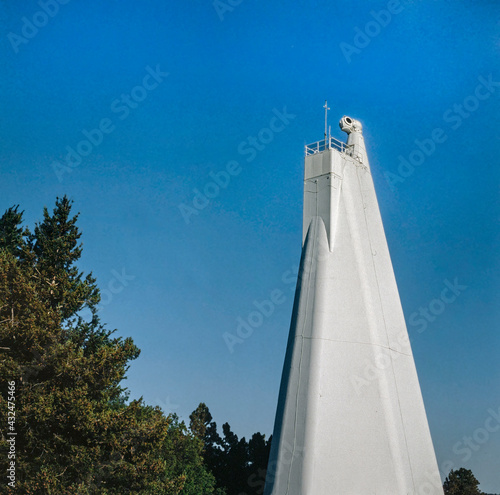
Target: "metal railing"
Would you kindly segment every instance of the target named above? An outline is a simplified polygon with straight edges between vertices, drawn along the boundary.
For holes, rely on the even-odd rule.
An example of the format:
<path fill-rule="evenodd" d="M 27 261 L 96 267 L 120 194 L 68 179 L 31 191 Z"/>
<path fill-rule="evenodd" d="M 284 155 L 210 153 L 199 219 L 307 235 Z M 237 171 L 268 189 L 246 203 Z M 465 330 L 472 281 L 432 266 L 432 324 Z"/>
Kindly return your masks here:
<path fill-rule="evenodd" d="M 327 138 L 329 139 L 319 141 L 305 146 L 305 152 L 306 156 L 322 152 L 328 149 L 335 149 L 340 152 L 344 153 L 352 147 L 352 146 L 332 137 Z"/>
<path fill-rule="evenodd" d="M 352 157 L 361 162 L 362 160 L 361 153 L 355 151 L 355 148 L 353 144 L 349 145 L 339 140 L 332 137 L 327 138 L 329 139 L 319 141 L 305 146 L 305 155 L 307 156 L 320 153 L 325 151 L 329 149 L 334 149 L 342 153 L 344 153 Z"/>

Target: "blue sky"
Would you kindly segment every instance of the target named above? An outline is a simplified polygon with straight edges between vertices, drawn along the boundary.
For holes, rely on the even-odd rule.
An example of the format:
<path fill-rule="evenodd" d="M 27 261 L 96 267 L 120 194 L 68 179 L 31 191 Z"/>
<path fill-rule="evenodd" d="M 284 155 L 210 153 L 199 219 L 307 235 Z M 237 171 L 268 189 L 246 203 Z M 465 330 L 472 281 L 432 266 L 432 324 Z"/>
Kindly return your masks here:
<path fill-rule="evenodd" d="M 497 64 L 500 45 L 499 4 L 494 0 L 374 1 L 366 3 L 301 0 L 285 8 L 280 2 L 225 1 L 193 0 L 187 4 L 154 0 L 139 3 L 128 0 L 47 3 L 52 16 L 40 14 L 44 1 L 0 2 L 2 70 L 0 75 L 1 209 L 20 203 L 30 226 L 41 217 L 42 206 L 53 206 L 56 196 L 70 195 L 80 216 L 84 252 L 80 267 L 97 275 L 103 294 L 102 319 L 124 336 L 132 336 L 143 352 L 127 374 L 131 394 L 187 418 L 201 400 L 206 402 L 219 426 L 227 420 L 238 435 L 271 434 L 292 305 L 295 268 L 301 256 L 303 145 L 323 138 L 323 100 L 329 101 L 333 135 L 344 139 L 336 123 L 344 113 L 362 121 L 379 202 L 408 327 L 438 461 L 472 469 L 485 491 L 500 492 L 500 431 L 488 431 L 500 415 L 498 225 L 500 71 Z M 249 337 L 229 348 L 223 339 L 243 321 L 277 290 L 279 303 Z M 457 299 L 443 306 L 436 302 L 447 283 L 459 285 Z M 229 184 L 216 188 L 212 185 L 214 173 Z M 266 131 L 276 115 L 282 116 L 274 132 Z M 211 194 L 205 206 L 194 190 Z M 390 19 L 373 14 L 390 8 Z M 418 314 L 420 310 L 430 311 L 428 320 Z M 71 168 L 66 162 L 66 155 L 73 154 Z M 418 154 L 426 142 L 428 154 Z"/>

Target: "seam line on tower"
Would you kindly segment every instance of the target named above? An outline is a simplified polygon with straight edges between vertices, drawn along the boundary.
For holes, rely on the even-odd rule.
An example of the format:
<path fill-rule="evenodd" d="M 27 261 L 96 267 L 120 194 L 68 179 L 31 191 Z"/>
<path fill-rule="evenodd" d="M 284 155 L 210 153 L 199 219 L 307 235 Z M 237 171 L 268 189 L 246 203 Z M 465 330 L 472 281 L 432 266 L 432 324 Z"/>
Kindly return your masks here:
<path fill-rule="evenodd" d="M 397 353 L 408 357 L 412 357 L 412 354 L 408 354 L 397 350 L 392 348 L 392 347 L 382 345 L 370 342 L 365 342 L 351 341 L 334 339 L 330 339 L 322 337 L 307 337 L 303 336 L 304 339 L 313 340 L 323 340 L 332 342 L 343 343 L 348 343 L 366 345 L 375 346 L 392 351 Z"/>
<path fill-rule="evenodd" d="M 392 375 L 394 380 L 394 384 L 396 388 L 399 412 L 402 426 L 406 449 L 408 463 L 411 475 L 412 485 L 413 489 L 415 489 L 415 483 L 411 460 L 409 455 L 409 451 L 406 431 L 406 427 L 401 408 L 401 404 L 399 394 L 399 390 L 392 357 L 391 354 L 390 358 Z M 373 256 L 371 259 L 377 285 L 377 293 L 384 325 L 385 335 L 389 342 L 384 307 L 380 294 L 381 294 L 377 271 Z M 366 208 L 363 208 L 363 215 L 368 235 L 368 240 L 371 252 L 373 252 L 372 241 L 369 228 L 368 227 L 368 222 L 366 214 Z M 361 181 L 358 173 L 356 171 L 356 175 L 363 202 L 365 205 L 365 197 L 364 190 L 362 187 Z"/>
<path fill-rule="evenodd" d="M 294 439 L 292 451 L 292 455 L 288 474 L 286 494 L 284 495 L 288 495 L 290 486 L 290 481 L 296 446 L 297 423 L 298 405 L 299 393 L 301 386 L 302 365 L 304 346 L 304 327 L 306 323 L 309 312 L 309 305 L 310 283 L 307 284 L 306 304 L 305 313 L 300 335 L 302 337 L 300 354 L 298 376 L 298 381 L 295 401 L 296 403 L 294 419 Z M 306 236 L 306 243 L 310 232 L 314 218 L 310 223 L 308 229 L 308 233 Z M 313 236 L 313 244 L 312 248 L 313 254 L 316 243 L 316 236 Z M 308 269 L 308 278 L 310 279 L 312 275 L 312 270 Z M 311 266 L 314 259 L 310 259 Z M 317 214 L 315 218 L 317 220 Z"/>

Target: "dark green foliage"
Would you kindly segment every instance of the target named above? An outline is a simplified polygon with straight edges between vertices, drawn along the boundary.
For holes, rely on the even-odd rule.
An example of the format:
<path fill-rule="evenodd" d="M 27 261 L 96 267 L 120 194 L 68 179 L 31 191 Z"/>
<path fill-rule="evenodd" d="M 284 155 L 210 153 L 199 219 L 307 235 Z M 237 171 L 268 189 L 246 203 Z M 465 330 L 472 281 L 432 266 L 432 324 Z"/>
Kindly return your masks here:
<path fill-rule="evenodd" d="M 259 495 L 263 494 L 267 465 L 271 442 L 271 437 L 268 441 L 263 434 L 258 433 L 254 434 L 248 443 L 245 438 L 239 439 L 236 434 L 232 432 L 228 423 L 223 424 L 223 438 L 218 434 L 216 423 L 212 421 L 212 417 L 206 405 L 202 403 L 190 416 L 191 424 L 191 430 L 197 434 L 204 442 L 204 456 L 207 466 L 214 475 L 217 481 L 217 488 L 223 490 L 229 495 Z"/>
<path fill-rule="evenodd" d="M 248 485 L 247 494 L 261 495 L 263 493 L 270 451 L 272 436 L 267 440 L 265 439 L 265 435 L 258 433 L 254 433 L 248 443 L 249 462 L 248 473 L 249 473 L 247 481 Z"/>
<path fill-rule="evenodd" d="M 194 495 L 209 494 L 213 492 L 215 487 L 215 480 L 212 474 L 209 473 L 203 462 L 202 453 L 204 445 L 202 440 L 196 436 L 192 430 L 188 430 L 184 422 L 180 422 L 176 415 L 172 415 L 170 418 L 169 434 L 163 448 L 163 455 L 167 462 L 167 473 L 173 478 L 181 476 L 185 476 L 185 481 L 182 492 L 183 495 Z"/>
<path fill-rule="evenodd" d="M 8 209 L 0 219 L 0 250 L 4 250 L 12 254 L 17 255 L 21 253 L 24 243 L 22 225 L 22 212 L 18 212 L 19 205 Z"/>
<path fill-rule="evenodd" d="M 483 493 L 478 489 L 479 483 L 471 471 L 464 468 L 461 468 L 457 470 L 451 470 L 443 485 L 445 495 L 482 495 Z"/>
<path fill-rule="evenodd" d="M 73 317 L 84 308 L 89 308 L 95 314 L 96 306 L 100 299 L 99 291 L 91 273 L 84 277 L 75 264 L 81 255 L 82 246 L 77 243 L 81 235 L 76 225 L 78 215 L 71 217 L 71 203 L 67 198 L 57 199 L 52 216 L 45 207 L 43 223 L 36 225 L 34 233 L 27 236 L 29 252 L 27 256 L 36 273 L 37 289 L 51 307 L 58 312 L 62 323 Z"/>
<path fill-rule="evenodd" d="M 96 309 L 101 297 L 92 273 L 84 276 L 75 265 L 82 253 L 76 216 L 71 216 L 71 202 L 65 197 L 57 200 L 52 215 L 45 208 L 43 221 L 31 233 L 21 227 L 22 215 L 16 207 L 8 210 L 0 220 L 0 383 L 16 382 L 16 486 L 10 493 L 29 494 L 208 494 L 213 493 L 215 481 L 202 464 L 203 441 L 190 432 L 176 417 L 166 417 L 160 409 L 147 406 L 140 400 L 127 403 L 126 391 L 120 386 L 130 361 L 138 358 L 139 350 L 130 338 L 117 337 L 100 322 Z M 0 434 L 1 470 L 6 473 L 6 431 L 3 427 Z M 2 386 L 0 397 L 0 417 L 7 418 L 7 386 Z M 83 309 L 89 310 L 90 317 L 85 321 L 80 315 Z"/>

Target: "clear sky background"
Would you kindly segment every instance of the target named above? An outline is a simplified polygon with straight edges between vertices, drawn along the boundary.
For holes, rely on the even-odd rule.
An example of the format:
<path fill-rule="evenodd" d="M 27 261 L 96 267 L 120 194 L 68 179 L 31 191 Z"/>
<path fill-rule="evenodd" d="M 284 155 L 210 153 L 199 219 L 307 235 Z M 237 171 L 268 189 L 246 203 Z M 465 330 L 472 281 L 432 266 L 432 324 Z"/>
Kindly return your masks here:
<path fill-rule="evenodd" d="M 129 370 L 127 383 L 132 395 L 187 418 L 201 400 L 207 404 L 220 427 L 226 420 L 240 437 L 272 430 L 292 306 L 295 269 L 300 256 L 302 230 L 303 146 L 323 138 L 323 102 L 328 99 L 333 136 L 344 139 L 336 123 L 345 113 L 362 121 L 374 179 L 439 465 L 447 474 L 450 465 L 471 468 L 486 492 L 500 493 L 500 431 L 490 431 L 500 424 L 498 225 L 500 70 L 498 63 L 500 44 L 499 3 L 495 0 L 298 1 L 287 5 L 276 1 L 229 0 L 217 10 L 211 0 L 185 2 L 112 0 L 69 1 L 52 8 L 51 17 L 42 15 L 38 1 L 12 2 L 0 1 L 1 42 L 0 103 L 1 182 L 0 208 L 20 204 L 30 227 L 40 218 L 44 204 L 52 209 L 56 196 L 69 195 L 80 218 L 84 247 L 81 269 L 94 272 L 103 291 L 102 319 L 123 336 L 132 336 L 143 352 Z M 229 348 L 223 334 L 236 335 L 239 317 L 244 321 L 276 289 L 285 295 L 249 337 Z M 434 131 L 441 139 L 413 170 L 400 159 L 419 161 L 418 144 L 432 137 Z M 447 282 L 461 286 L 454 302 L 436 303 Z M 229 165 L 236 174 L 218 191 L 209 182 Z M 272 134 L 265 130 L 276 113 L 292 114 Z M 72 168 L 65 165 L 68 147 L 87 156 L 72 158 Z M 390 7 L 393 11 L 390 21 L 371 14 Z M 206 190 L 212 196 L 205 207 L 195 192 Z M 86 145 L 84 131 L 89 131 L 95 144 Z M 417 315 L 421 307 L 430 318 Z M 101 125 L 107 133 L 92 132 Z"/>

